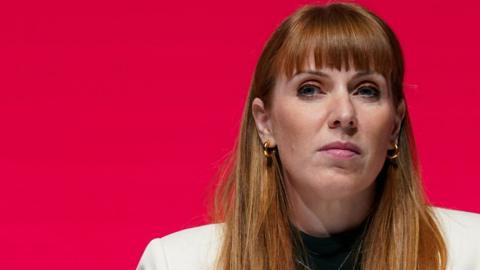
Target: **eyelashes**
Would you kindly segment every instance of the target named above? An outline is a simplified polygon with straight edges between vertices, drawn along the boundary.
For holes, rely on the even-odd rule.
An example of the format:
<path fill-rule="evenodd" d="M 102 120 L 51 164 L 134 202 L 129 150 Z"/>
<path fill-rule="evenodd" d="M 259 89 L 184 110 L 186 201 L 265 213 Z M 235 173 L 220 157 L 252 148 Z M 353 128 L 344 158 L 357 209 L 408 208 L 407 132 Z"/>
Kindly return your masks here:
<path fill-rule="evenodd" d="M 366 84 L 368 85 L 363 85 L 358 88 L 357 87 L 356 93 L 358 93 L 361 95 L 363 95 L 372 98 L 379 98 L 380 96 L 380 92 L 376 86 L 370 85 Z"/>
<path fill-rule="evenodd" d="M 307 97 L 312 97 L 317 94 L 319 94 L 322 90 L 318 86 L 311 84 L 308 83 L 301 86 L 300 87 L 297 91 L 297 95 Z"/>
<path fill-rule="evenodd" d="M 371 83 L 364 83 L 357 86 L 353 92 L 353 95 L 359 95 L 366 98 L 371 99 L 379 99 L 381 93 L 377 86 L 376 86 Z M 320 86 L 312 83 L 305 83 L 298 88 L 297 92 L 297 96 L 305 98 L 313 98 L 318 95 L 325 94 L 325 91 L 322 90 Z"/>

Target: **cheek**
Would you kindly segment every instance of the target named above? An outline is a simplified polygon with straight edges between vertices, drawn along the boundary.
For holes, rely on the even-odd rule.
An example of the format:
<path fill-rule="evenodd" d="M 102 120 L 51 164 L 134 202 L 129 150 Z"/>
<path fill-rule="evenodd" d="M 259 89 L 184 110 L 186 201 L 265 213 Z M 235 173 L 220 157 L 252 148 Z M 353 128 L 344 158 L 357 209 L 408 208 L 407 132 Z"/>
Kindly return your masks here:
<path fill-rule="evenodd" d="M 366 117 L 363 122 L 364 124 L 363 130 L 365 131 L 365 138 L 368 142 L 370 149 L 375 152 L 374 154 L 380 158 L 383 158 L 383 153 L 386 152 L 389 147 L 391 134 L 393 130 L 394 124 L 394 118 L 388 110 L 387 112 L 383 113 L 377 113 L 378 117 Z"/>
<path fill-rule="evenodd" d="M 272 123 L 273 134 L 280 151 L 289 152 L 294 152 L 303 150 L 312 139 L 319 125 L 318 112 L 311 112 L 304 108 L 306 107 L 288 103 L 281 103 L 279 102 L 272 115 L 273 116 Z M 316 119 L 311 116 L 317 115 Z"/>

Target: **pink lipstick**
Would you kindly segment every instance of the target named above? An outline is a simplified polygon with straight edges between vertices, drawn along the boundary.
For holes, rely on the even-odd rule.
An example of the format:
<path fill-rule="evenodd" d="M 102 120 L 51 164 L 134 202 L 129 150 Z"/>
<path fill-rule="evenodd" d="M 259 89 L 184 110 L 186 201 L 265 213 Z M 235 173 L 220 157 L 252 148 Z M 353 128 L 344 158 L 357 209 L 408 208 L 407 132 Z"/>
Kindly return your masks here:
<path fill-rule="evenodd" d="M 356 145 L 352 143 L 348 142 L 335 141 L 335 142 L 330 143 L 323 146 L 319 149 L 322 152 L 328 155 L 333 158 L 338 159 L 350 159 L 361 154 L 361 152 L 360 148 Z"/>

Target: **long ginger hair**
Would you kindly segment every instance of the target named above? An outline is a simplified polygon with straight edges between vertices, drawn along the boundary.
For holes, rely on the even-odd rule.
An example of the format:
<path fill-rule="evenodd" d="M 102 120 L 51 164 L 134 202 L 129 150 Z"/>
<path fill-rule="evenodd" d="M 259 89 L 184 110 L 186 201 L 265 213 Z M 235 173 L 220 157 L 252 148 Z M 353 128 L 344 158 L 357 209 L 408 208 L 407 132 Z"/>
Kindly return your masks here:
<path fill-rule="evenodd" d="M 277 152 L 271 160 L 265 158 L 262 145 L 252 114 L 252 100 L 258 96 L 268 106 L 276 78 L 282 72 L 290 79 L 294 70 L 302 71 L 308 57 L 313 51 L 316 68 L 327 67 L 339 69 L 353 67 L 362 70 L 375 70 L 386 78 L 396 106 L 404 100 L 403 87 L 404 63 L 401 48 L 395 35 L 389 26 L 377 16 L 364 8 L 355 4 L 334 3 L 325 6 L 307 5 L 301 8 L 285 19 L 268 40 L 257 64 L 244 109 L 240 132 L 233 153 L 226 163 L 221 174 L 222 180 L 216 191 L 214 205 L 215 221 L 224 223 L 221 248 L 218 255 L 217 269 L 230 270 L 295 270 L 297 246 L 300 236 L 293 231 L 288 217 L 289 205 L 281 172 L 281 162 Z M 400 154 L 393 162 L 386 158 L 384 165 L 375 182 L 377 191 L 371 218 L 362 247 L 361 268 L 371 270 L 412 270 L 445 269 L 447 258 L 446 246 L 434 214 L 428 203 L 422 187 L 415 144 L 407 110 L 399 134 L 398 142 Z"/>

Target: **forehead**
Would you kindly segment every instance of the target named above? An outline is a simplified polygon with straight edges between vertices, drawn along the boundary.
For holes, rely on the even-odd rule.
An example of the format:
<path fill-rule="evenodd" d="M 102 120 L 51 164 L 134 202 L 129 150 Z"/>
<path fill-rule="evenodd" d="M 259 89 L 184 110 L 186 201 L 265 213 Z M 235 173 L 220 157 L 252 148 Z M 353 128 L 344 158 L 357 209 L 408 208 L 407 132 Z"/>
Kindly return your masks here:
<path fill-rule="evenodd" d="M 311 75 L 327 78 L 333 78 L 344 77 L 350 79 L 368 76 L 368 77 L 376 79 L 383 82 L 386 82 L 386 76 L 374 68 L 370 66 L 367 68 L 357 68 L 355 64 L 351 60 L 349 65 L 343 65 L 339 68 L 335 66 L 318 65 L 315 60 L 314 54 L 310 54 L 310 56 L 305 59 L 301 68 L 294 67 L 291 72 L 285 72 L 285 69 L 277 74 L 277 78 L 283 80 L 289 81 Z"/>
<path fill-rule="evenodd" d="M 276 76 L 290 81 L 294 77 L 300 74 L 310 73 L 311 74 L 324 75 L 341 72 L 344 74 L 355 74 L 375 76 L 379 78 L 382 78 L 387 81 L 389 77 L 388 72 L 383 66 L 378 66 L 376 61 L 372 58 L 368 59 L 368 58 L 359 60 L 352 57 L 340 59 L 332 59 L 327 55 L 322 55 L 322 57 L 318 57 L 314 52 L 310 52 L 304 57 L 299 57 L 295 59 L 292 57 L 285 57 L 284 61 L 279 61 L 276 70 Z"/>

